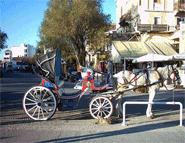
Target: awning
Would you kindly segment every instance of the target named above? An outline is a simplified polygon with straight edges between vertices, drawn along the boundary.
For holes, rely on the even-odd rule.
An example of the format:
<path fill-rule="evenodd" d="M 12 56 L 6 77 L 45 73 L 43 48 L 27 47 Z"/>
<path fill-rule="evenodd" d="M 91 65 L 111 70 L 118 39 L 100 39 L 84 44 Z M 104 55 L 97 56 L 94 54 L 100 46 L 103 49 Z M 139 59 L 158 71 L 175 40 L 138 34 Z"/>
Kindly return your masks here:
<path fill-rule="evenodd" d="M 148 53 L 148 50 L 144 44 L 144 42 L 128 42 L 118 41 L 114 41 L 113 44 L 116 49 L 122 58 L 133 59 L 139 57 Z"/>
<path fill-rule="evenodd" d="M 168 55 L 173 55 L 178 53 L 173 49 L 172 45 L 168 44 L 170 43 L 164 42 L 146 42 L 146 43 L 153 52 L 151 52 L 155 54 Z"/>
<path fill-rule="evenodd" d="M 147 53 L 149 54 L 140 57 L 133 60 L 132 63 L 136 63 L 149 62 L 157 62 L 168 61 L 172 59 L 172 56 L 158 55 L 159 54 Z"/>
<path fill-rule="evenodd" d="M 179 53 L 181 54 L 177 54 L 172 56 L 174 60 L 185 60 L 185 53 Z"/>
<path fill-rule="evenodd" d="M 149 54 L 140 57 L 133 60 L 132 63 L 136 63 L 151 62 L 156 62 L 171 61 L 175 60 L 178 61 L 185 60 L 185 53 L 177 54 L 169 56 L 162 55 L 150 53 L 147 53 Z"/>
<path fill-rule="evenodd" d="M 168 38 L 174 40 L 179 40 L 179 39 L 181 36 L 182 35 L 180 30 L 176 31 L 171 37 Z"/>
<path fill-rule="evenodd" d="M 161 42 L 152 42 L 148 41 L 148 42 L 128 41 L 113 41 L 113 44 L 118 53 L 122 60 L 123 59 L 134 59 L 145 55 L 149 53 L 151 53 L 161 55 L 174 55 L 178 53 L 172 48 L 172 47 L 169 43 Z"/>

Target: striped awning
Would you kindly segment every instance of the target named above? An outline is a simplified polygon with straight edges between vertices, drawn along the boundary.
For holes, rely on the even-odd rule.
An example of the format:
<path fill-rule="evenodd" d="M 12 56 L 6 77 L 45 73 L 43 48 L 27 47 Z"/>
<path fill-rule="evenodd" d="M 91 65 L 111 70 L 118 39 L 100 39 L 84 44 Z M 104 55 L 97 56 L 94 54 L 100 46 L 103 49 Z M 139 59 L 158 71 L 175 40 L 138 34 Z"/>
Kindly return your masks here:
<path fill-rule="evenodd" d="M 143 42 L 130 42 L 118 41 L 114 41 L 113 44 L 117 51 L 123 59 L 124 58 L 135 58 L 139 57 L 148 53 L 148 49 L 146 47 Z"/>
<path fill-rule="evenodd" d="M 123 60 L 123 58 L 128 59 L 134 59 L 145 55 L 149 53 L 157 54 L 162 55 L 173 55 L 178 53 L 173 49 L 172 45 L 166 42 L 149 42 L 151 41 L 146 42 L 130 41 L 113 41 L 113 46 L 114 46 L 121 57 Z"/>

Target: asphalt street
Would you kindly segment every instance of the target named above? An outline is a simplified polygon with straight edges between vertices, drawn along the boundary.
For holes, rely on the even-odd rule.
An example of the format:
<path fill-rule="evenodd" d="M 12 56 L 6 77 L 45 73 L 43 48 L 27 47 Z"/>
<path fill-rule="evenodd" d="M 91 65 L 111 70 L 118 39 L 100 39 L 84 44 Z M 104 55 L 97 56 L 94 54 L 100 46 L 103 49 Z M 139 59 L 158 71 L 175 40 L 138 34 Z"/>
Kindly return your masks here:
<path fill-rule="evenodd" d="M 4 77 L 0 79 L 1 83 L 0 89 L 1 91 L 1 96 L 0 100 L 1 104 L 1 109 L 0 120 L 1 124 L 0 129 L 0 142 L 135 142 L 173 142 L 177 142 L 181 143 L 185 142 L 185 89 L 176 89 L 173 93 L 173 91 L 160 90 L 156 95 L 154 101 L 177 101 L 183 103 L 183 127 L 179 126 L 179 105 L 153 105 L 153 113 L 155 114 L 155 118 L 151 120 L 146 118 L 145 111 L 146 113 L 146 105 L 126 105 L 126 122 L 128 126 L 122 126 L 122 118 L 117 118 L 114 113 L 112 117 L 115 122 L 109 125 L 103 124 L 96 124 L 97 121 L 90 116 L 88 107 L 91 97 L 88 92 L 79 103 L 79 107 L 75 109 L 58 111 L 55 114 L 49 121 L 34 121 L 29 119 L 22 108 L 22 101 L 24 94 L 28 88 L 38 84 L 40 82 L 40 78 L 33 74 L 15 71 L 16 72 L 4 74 Z M 135 93 L 131 91 L 125 93 L 122 102 L 129 101 L 147 101 L 148 97 L 148 94 Z M 76 83 L 65 82 L 64 88 L 66 92 L 74 91 L 73 87 Z"/>

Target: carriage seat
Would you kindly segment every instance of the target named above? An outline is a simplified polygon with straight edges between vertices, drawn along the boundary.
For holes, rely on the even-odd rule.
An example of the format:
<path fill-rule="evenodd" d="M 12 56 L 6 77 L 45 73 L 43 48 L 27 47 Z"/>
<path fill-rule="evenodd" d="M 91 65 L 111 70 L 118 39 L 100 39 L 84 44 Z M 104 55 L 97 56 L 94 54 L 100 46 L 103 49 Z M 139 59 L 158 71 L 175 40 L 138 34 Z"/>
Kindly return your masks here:
<path fill-rule="evenodd" d="M 64 81 L 63 80 L 59 80 L 59 81 L 54 84 L 56 84 L 58 88 L 60 88 L 64 85 Z"/>
<path fill-rule="evenodd" d="M 79 91 L 68 93 L 62 93 L 62 96 L 72 96 L 77 95 L 81 93 L 81 90 L 77 90 Z"/>

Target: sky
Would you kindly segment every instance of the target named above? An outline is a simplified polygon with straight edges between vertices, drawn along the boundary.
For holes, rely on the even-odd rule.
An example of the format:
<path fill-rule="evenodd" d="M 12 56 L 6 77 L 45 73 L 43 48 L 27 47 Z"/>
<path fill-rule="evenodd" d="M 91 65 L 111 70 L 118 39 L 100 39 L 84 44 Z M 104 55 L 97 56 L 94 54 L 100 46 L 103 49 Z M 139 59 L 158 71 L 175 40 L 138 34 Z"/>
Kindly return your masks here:
<path fill-rule="evenodd" d="M 47 4 L 49 0 L 0 0 L 0 29 L 7 34 L 8 38 L 7 42 L 8 48 L 4 49 L 0 51 L 0 59 L 2 60 L 4 55 L 4 51 L 10 49 L 10 51 L 12 46 L 20 46 L 22 42 L 23 43 L 29 44 L 34 46 L 35 47 L 37 46 L 37 42 L 40 41 L 39 34 L 39 28 L 44 17 L 44 13 L 47 9 Z M 104 0 L 103 5 L 103 12 L 106 14 L 110 14 L 112 23 L 116 23 L 116 4 L 115 0 Z"/>

